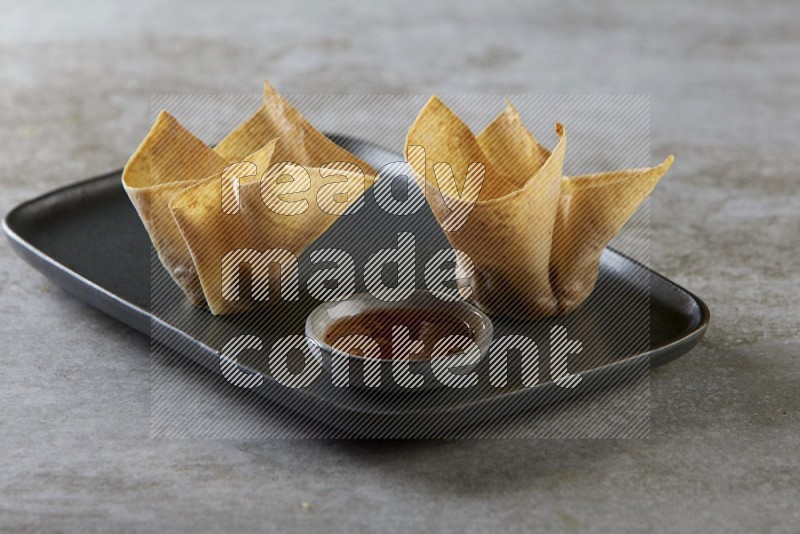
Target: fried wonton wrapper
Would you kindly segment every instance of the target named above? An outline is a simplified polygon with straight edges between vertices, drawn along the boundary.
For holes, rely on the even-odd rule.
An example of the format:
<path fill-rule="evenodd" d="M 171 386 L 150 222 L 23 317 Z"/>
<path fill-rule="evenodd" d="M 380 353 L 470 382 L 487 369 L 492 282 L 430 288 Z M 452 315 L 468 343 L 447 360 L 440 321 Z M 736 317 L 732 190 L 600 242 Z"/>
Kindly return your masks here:
<path fill-rule="evenodd" d="M 477 140 L 466 125 L 437 98 L 433 96 L 422 110 L 408 133 L 406 150 L 409 163 L 420 178 L 424 176 L 425 197 L 454 248 L 466 252 L 474 264 L 474 274 L 470 281 L 472 297 L 482 308 L 492 313 L 506 315 L 544 316 L 554 314 L 558 307 L 549 283 L 549 254 L 561 188 L 562 166 L 566 144 L 564 129 L 558 124 L 557 132 L 561 139 L 553 153 L 525 183 L 520 178 L 504 175 L 497 169 L 501 166 L 486 156 Z M 464 198 L 468 192 L 465 180 L 469 164 L 476 162 L 485 166 L 484 182 L 477 200 L 462 226 L 455 231 L 447 231 L 446 222 L 454 206 L 470 200 Z M 462 181 L 457 192 L 450 186 L 448 174 L 435 163 L 449 162 L 457 180 Z M 424 147 L 424 160 L 415 157 L 408 149 L 414 145 Z"/>
<path fill-rule="evenodd" d="M 280 299 L 296 298 L 296 286 L 282 284 L 297 277 L 297 257 L 347 211 L 359 202 L 366 188 L 374 183 L 374 176 L 364 175 L 355 164 L 327 165 L 322 168 L 308 168 L 292 164 L 272 163 L 283 140 L 279 139 L 239 163 L 232 164 L 219 176 L 213 176 L 180 192 L 170 203 L 170 208 L 192 255 L 210 311 L 214 314 L 228 314 L 252 308 L 258 300 L 273 299 L 276 292 L 268 286 L 281 279 Z M 245 266 L 253 295 L 240 295 L 239 268 Z M 280 277 L 271 276 L 270 266 L 279 263 Z M 221 191 L 232 191 L 227 198 Z"/>
<path fill-rule="evenodd" d="M 350 162 L 360 167 L 365 174 L 373 175 L 375 171 L 372 167 L 335 143 L 316 129 L 280 94 L 265 80 L 263 104 L 256 112 L 221 141 L 214 149 L 217 153 L 229 161 L 236 162 L 257 151 L 276 138 L 281 138 L 272 159 L 277 162 L 284 161 L 297 163 L 309 167 L 318 167 L 324 164 L 339 161 Z"/>
<path fill-rule="evenodd" d="M 500 172 L 518 188 L 523 186 L 542 166 L 551 155 L 550 151 L 538 143 L 534 136 L 525 128 L 517 110 L 508 102 L 505 109 L 477 137 L 478 143 L 486 157 L 497 166 Z"/>
<path fill-rule="evenodd" d="M 370 177 L 375 171 L 364 162 L 339 146 L 311 126 L 297 110 L 265 82 L 264 102 L 257 112 L 238 127 L 213 149 L 195 137 L 166 112 L 161 113 L 147 136 L 128 162 L 123 173 L 123 184 L 147 231 L 164 266 L 194 305 L 206 305 L 211 286 L 208 273 L 204 277 L 206 284 L 202 284 L 197 270 L 207 271 L 206 264 L 198 264 L 192 256 L 205 257 L 203 243 L 197 240 L 198 228 L 206 236 L 223 235 L 220 218 L 211 217 L 205 221 L 191 210 L 202 211 L 203 204 L 179 203 L 177 210 L 187 232 L 192 232 L 188 248 L 186 236 L 181 233 L 169 208 L 170 201 L 193 184 L 216 182 L 218 198 L 223 168 L 228 169 L 227 176 L 246 176 L 241 166 L 255 167 L 262 173 L 274 162 L 290 162 L 313 169 L 334 161 L 347 168 L 343 174 L 360 169 Z M 279 231 L 292 232 L 287 246 L 297 254 L 312 241 L 308 236 L 318 236 L 331 224 L 327 219 L 323 222 L 313 217 L 298 217 L 289 225 L 278 226 Z M 243 179 L 243 184 L 256 181 L 241 190 L 243 204 L 241 216 L 250 218 L 249 203 L 257 196 L 251 190 L 258 190 L 258 176 Z M 237 307 L 220 305 L 217 290 L 213 295 L 215 313 L 226 313 Z M 263 235 L 279 237 L 275 229 L 257 237 L 249 247 L 265 245 Z M 209 238 L 210 255 L 219 245 L 220 238 Z M 257 161 L 234 167 L 228 166 L 250 156 Z M 320 179 L 318 170 L 311 173 L 311 181 Z M 225 224 L 236 230 L 235 224 L 226 219 Z M 322 187 L 322 183 L 315 183 L 314 191 Z M 347 202 L 334 202 L 337 207 Z M 316 205 L 314 197 L 308 201 Z M 333 176 L 326 181 L 336 181 Z"/>
<path fill-rule="evenodd" d="M 671 165 L 672 155 L 658 167 L 568 178 L 561 175 L 567 140 L 563 126 L 557 124 L 556 131 L 560 139 L 552 153 L 540 145 L 522 123 L 516 111 L 510 104 L 476 139 L 468 129 L 437 97 L 433 97 L 420 112 L 407 137 L 406 154 L 433 212 L 453 247 L 466 253 L 473 262 L 473 276 L 461 282 L 463 291 L 488 313 L 526 319 L 569 313 L 582 304 L 593 290 L 599 271 L 600 254 L 608 242 L 615 236 Z M 454 188 L 447 173 L 443 173 L 439 162 L 456 162 L 455 176 L 465 176 L 471 162 L 485 165 L 484 183 L 470 214 L 460 218 L 461 226 L 456 229 L 448 224 L 461 203 L 475 201 L 465 179 Z M 425 158 L 419 157 L 413 146 L 423 146 Z"/>
<path fill-rule="evenodd" d="M 179 124 L 177 120 L 163 110 L 158 116 L 151 130 L 127 163 L 122 174 L 123 185 L 131 201 L 136 209 L 165 268 L 183 290 L 193 304 L 202 305 L 205 301 L 191 256 L 168 208 L 169 201 L 179 192 L 200 179 L 221 172 L 229 163 Z"/>
<path fill-rule="evenodd" d="M 562 191 L 553 244 L 551 267 L 560 313 L 568 313 L 580 306 L 593 290 L 599 273 L 600 260 L 603 249 L 618 233 L 673 163 L 674 158 L 671 154 L 660 165 L 650 168 L 633 169 L 571 177 L 565 177 L 562 181 Z"/>

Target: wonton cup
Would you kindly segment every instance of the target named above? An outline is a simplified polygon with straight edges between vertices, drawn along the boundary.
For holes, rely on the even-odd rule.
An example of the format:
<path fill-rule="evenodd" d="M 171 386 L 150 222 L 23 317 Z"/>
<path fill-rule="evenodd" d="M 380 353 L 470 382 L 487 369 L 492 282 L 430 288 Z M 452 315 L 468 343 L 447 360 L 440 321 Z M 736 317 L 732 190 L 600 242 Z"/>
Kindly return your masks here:
<path fill-rule="evenodd" d="M 277 293 L 273 288 L 280 284 L 280 299 L 297 298 L 297 286 L 286 285 L 286 281 L 297 280 L 297 257 L 343 214 L 360 200 L 366 188 L 373 184 L 375 178 L 365 174 L 352 165 L 327 165 L 321 168 L 279 163 L 270 165 L 281 142 L 279 138 L 260 151 L 225 169 L 222 177 L 213 176 L 181 191 L 170 202 L 169 207 L 191 253 L 209 309 L 215 315 L 232 313 L 253 308 L 258 300 L 274 299 L 268 292 Z M 238 213 L 232 215 L 222 210 L 226 200 L 220 193 L 220 180 L 239 179 L 238 189 L 231 203 L 238 205 Z M 243 298 L 236 288 L 240 265 L 245 262 L 254 298 Z M 269 272 L 270 264 L 280 263 L 277 276 Z M 266 179 L 260 179 L 266 173 Z"/>
<path fill-rule="evenodd" d="M 229 163 L 179 124 L 177 120 L 162 110 L 147 136 L 125 166 L 122 176 L 123 185 L 146 229 L 163 265 L 193 304 L 204 305 L 205 299 L 192 258 L 180 232 L 168 208 L 169 201 L 180 191 L 206 177 L 221 172 Z"/>
<path fill-rule="evenodd" d="M 221 262 L 224 247 L 260 250 L 284 249 L 298 256 L 336 221 L 336 217 L 358 201 L 365 188 L 373 183 L 374 169 L 317 131 L 287 100 L 265 82 L 263 104 L 256 112 L 212 149 L 194 136 L 165 111 L 161 112 L 147 136 L 125 166 L 122 177 L 124 187 L 138 213 L 165 268 L 194 305 L 208 306 L 213 314 L 229 313 L 249 308 L 253 299 L 224 299 L 221 287 Z M 305 193 L 310 210 L 299 214 L 280 214 L 269 211 L 261 197 L 274 200 L 278 195 L 297 202 Z M 305 179 L 302 168 L 307 168 L 309 188 L 285 196 L 287 176 Z M 223 183 L 235 179 L 230 185 L 239 206 L 238 212 L 223 211 Z M 269 168 L 271 180 L 259 180 Z M 323 204 L 324 212 L 318 205 L 317 192 Z"/>
<path fill-rule="evenodd" d="M 564 178 L 562 170 L 566 147 L 566 135 L 563 125 L 555 125 L 559 141 L 552 152 L 541 146 L 522 123 L 516 110 L 510 105 L 476 137 L 452 111 L 435 96 L 425 105 L 409 130 L 406 142 L 406 156 L 434 214 L 454 248 L 464 252 L 473 262 L 472 276 L 459 280 L 461 292 L 488 313 L 522 319 L 539 318 L 570 313 L 581 305 L 592 292 L 598 277 L 601 252 L 649 194 L 673 162 L 672 155 L 656 167 Z M 483 183 L 477 192 L 479 169 L 474 163 L 483 164 Z M 462 264 L 462 273 L 471 270 Z"/>

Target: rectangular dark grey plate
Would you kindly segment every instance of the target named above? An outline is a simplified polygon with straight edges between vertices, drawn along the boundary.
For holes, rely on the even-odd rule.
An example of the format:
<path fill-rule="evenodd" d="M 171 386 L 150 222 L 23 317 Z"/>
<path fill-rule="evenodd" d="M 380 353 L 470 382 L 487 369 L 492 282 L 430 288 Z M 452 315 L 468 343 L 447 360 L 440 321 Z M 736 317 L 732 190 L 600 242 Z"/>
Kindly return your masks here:
<path fill-rule="evenodd" d="M 246 370 L 257 370 L 266 376 L 256 391 L 272 401 L 343 431 L 362 436 L 401 437 L 442 435 L 451 429 L 494 419 L 608 386 L 651 366 L 661 365 L 689 351 L 703 337 L 709 321 L 708 307 L 692 293 L 610 248 L 604 253 L 598 286 L 588 301 L 570 317 L 528 322 L 495 319 L 495 335 L 523 334 L 546 346 L 549 327 L 558 323 L 583 344 L 584 352 L 570 360 L 569 372 L 581 372 L 583 382 L 573 390 L 557 387 L 549 378 L 549 370 L 544 362 L 539 385 L 521 388 L 512 354 L 509 359 L 509 386 L 493 389 L 482 374 L 480 386 L 466 390 L 391 395 L 335 388 L 321 381 L 306 389 L 288 389 L 273 381 L 258 354 L 240 360 Z M 280 336 L 303 333 L 303 321 L 317 302 L 305 295 L 297 302 L 273 305 L 254 315 L 212 317 L 207 311 L 190 306 L 175 285 L 163 284 L 151 299 L 152 280 L 164 279 L 160 264 L 153 260 L 151 243 L 121 185 L 119 171 L 55 190 L 14 208 L 4 219 L 4 229 L 15 250 L 28 262 L 59 285 L 103 311 L 212 370 L 219 372 L 219 351 L 227 340 L 244 333 L 260 336 L 266 348 Z M 361 267 L 370 252 L 397 245 L 397 232 L 408 231 L 416 235 L 418 279 L 427 259 L 437 250 L 449 246 L 427 206 L 412 216 L 391 216 L 381 211 L 368 193 L 363 209 L 338 221 L 312 248 L 345 248 Z M 373 144 L 354 139 L 332 137 L 377 168 L 402 158 Z M 300 259 L 302 281 L 309 268 L 308 251 Z M 406 435 L 396 429 L 414 429 Z"/>

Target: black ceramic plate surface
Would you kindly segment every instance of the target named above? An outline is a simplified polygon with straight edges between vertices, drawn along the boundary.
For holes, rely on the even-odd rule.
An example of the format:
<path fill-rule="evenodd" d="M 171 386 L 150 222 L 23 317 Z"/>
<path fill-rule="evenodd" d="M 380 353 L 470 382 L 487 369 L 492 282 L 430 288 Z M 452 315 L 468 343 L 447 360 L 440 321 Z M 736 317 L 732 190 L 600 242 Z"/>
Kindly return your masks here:
<path fill-rule="evenodd" d="M 441 431 L 500 417 L 596 389 L 633 370 L 661 365 L 686 353 L 701 340 L 709 322 L 709 310 L 699 298 L 646 267 L 609 248 L 604 253 L 598 286 L 588 301 L 570 317 L 525 323 L 494 318 L 495 337 L 510 333 L 527 335 L 542 344 L 553 323 L 565 326 L 572 336 L 581 340 L 585 349 L 579 358 L 570 360 L 570 372 L 582 374 L 582 384 L 573 391 L 554 385 L 543 368 L 541 384 L 522 388 L 510 378 L 508 387 L 496 389 L 483 384 L 468 391 L 442 391 L 409 395 L 386 395 L 349 391 L 323 384 L 296 390 L 278 385 L 256 358 L 239 360 L 245 370 L 262 372 L 266 378 L 256 392 L 299 413 L 353 434 L 383 436 L 391 429 L 414 427 L 416 435 L 427 435 L 424 429 Z M 151 296 L 152 280 L 165 278 L 157 261 L 153 263 L 151 243 L 123 189 L 118 171 L 53 191 L 14 208 L 5 218 L 4 229 L 14 249 L 28 262 L 60 286 L 108 314 L 167 345 L 212 370 L 220 371 L 219 352 L 227 340 L 244 333 L 260 336 L 266 346 L 282 335 L 303 333 L 304 319 L 318 302 L 305 294 L 298 302 L 275 304 L 259 313 L 257 322 L 237 316 L 217 317 L 189 305 L 178 288 L 171 284 L 160 286 L 156 304 Z M 392 217 L 381 211 L 368 193 L 362 210 L 339 221 L 311 248 L 344 247 L 362 267 L 367 256 L 378 249 L 396 247 L 398 231 L 412 232 L 416 239 L 417 277 L 424 269 L 425 262 L 435 251 L 449 246 L 427 206 L 412 216 Z M 373 144 L 353 139 L 332 138 L 377 168 L 402 158 Z M 301 257 L 301 281 L 308 268 L 307 253 Z M 515 368 L 510 356 L 509 372 Z"/>

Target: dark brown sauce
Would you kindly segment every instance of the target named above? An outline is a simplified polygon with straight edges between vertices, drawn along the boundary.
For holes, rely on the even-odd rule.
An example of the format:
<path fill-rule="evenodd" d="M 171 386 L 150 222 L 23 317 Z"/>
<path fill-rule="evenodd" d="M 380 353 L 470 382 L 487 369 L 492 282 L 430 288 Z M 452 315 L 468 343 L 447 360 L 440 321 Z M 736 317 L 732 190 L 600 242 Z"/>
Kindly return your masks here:
<path fill-rule="evenodd" d="M 466 322 L 445 312 L 419 308 L 402 308 L 398 309 L 374 310 L 336 320 L 327 329 L 324 336 L 325 343 L 332 346 L 343 337 L 354 335 L 367 336 L 376 342 L 380 349 L 380 359 L 409 359 L 418 360 L 430 358 L 437 340 L 453 335 L 459 335 L 474 340 L 474 331 Z M 410 354 L 405 351 L 395 354 L 392 345 L 392 327 L 404 327 L 408 329 L 409 338 L 413 341 L 422 340 L 424 349 L 416 354 Z M 353 349 L 347 353 L 360 356 L 367 356 L 363 350 Z M 466 348 L 455 346 L 448 353 L 460 352 Z"/>

